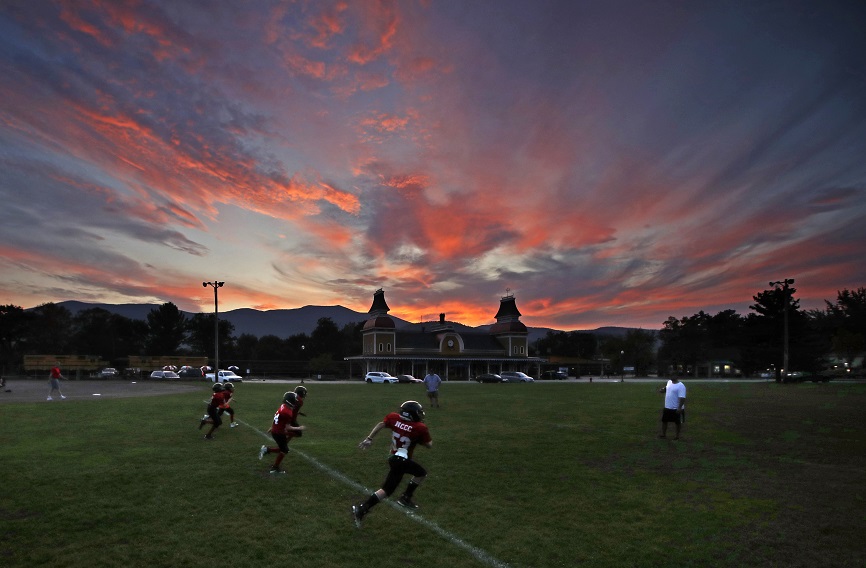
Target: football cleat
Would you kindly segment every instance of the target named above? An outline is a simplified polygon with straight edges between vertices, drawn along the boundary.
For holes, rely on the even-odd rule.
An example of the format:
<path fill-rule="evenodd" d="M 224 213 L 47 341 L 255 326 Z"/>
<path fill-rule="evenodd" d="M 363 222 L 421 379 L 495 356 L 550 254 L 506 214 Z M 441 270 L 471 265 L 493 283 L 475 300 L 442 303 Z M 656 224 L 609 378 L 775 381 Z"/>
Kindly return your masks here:
<path fill-rule="evenodd" d="M 357 528 L 361 528 L 362 520 L 363 520 L 364 512 L 361 505 L 352 505 L 352 513 L 355 524 Z"/>
<path fill-rule="evenodd" d="M 238 424 L 237 422 L 233 422 L 230 424 L 230 428 L 234 428 L 238 426 Z"/>
<path fill-rule="evenodd" d="M 418 509 L 418 505 L 411 501 L 412 500 L 404 495 L 397 500 L 398 504 L 408 509 Z"/>
<path fill-rule="evenodd" d="M 425 414 L 422 405 L 416 401 L 407 401 L 400 405 L 400 411 L 399 413 L 402 417 L 412 421 L 419 422 L 423 421 Z"/>
<path fill-rule="evenodd" d="M 286 474 L 286 471 L 275 467 L 272 467 L 269 472 L 271 474 Z"/>
<path fill-rule="evenodd" d="M 264 456 L 268 453 L 268 448 L 264 445 L 262 445 L 259 451 L 259 459 L 262 460 Z"/>

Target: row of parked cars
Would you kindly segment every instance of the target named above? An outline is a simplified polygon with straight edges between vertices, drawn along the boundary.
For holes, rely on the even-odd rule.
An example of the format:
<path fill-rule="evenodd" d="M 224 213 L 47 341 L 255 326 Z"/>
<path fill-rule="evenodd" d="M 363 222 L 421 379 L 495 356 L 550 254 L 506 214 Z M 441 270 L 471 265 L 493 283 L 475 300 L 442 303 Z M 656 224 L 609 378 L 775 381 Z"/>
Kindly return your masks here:
<path fill-rule="evenodd" d="M 243 378 L 232 370 L 220 370 L 216 376 L 213 372 L 209 372 L 205 373 L 202 369 L 191 367 L 183 367 L 177 371 L 169 370 L 157 370 L 152 372 L 149 377 L 150 379 L 161 380 L 178 380 L 184 378 L 193 378 L 202 379 L 212 382 L 243 382 Z"/>
<path fill-rule="evenodd" d="M 386 372 L 368 372 L 365 376 L 365 383 L 380 383 L 389 384 L 402 383 L 406 384 L 413 383 L 422 383 L 423 381 L 410 375 L 405 374 L 393 376 Z"/>
<path fill-rule="evenodd" d="M 524 383 L 535 382 L 534 378 L 522 372 L 514 371 L 505 371 L 499 374 L 487 373 L 476 376 L 474 380 L 483 383 Z M 400 383 L 421 383 L 422 381 L 410 375 L 403 375 L 393 376 L 386 372 L 381 372 L 375 371 L 366 373 L 364 380 L 368 383 L 383 383 L 387 384 Z M 550 371 L 543 373 L 542 378 L 558 380 L 567 379 L 567 375 L 559 371 Z"/>
<path fill-rule="evenodd" d="M 534 378 L 525 374 L 525 373 L 514 371 L 505 371 L 499 374 L 491 373 L 487 373 L 477 376 L 475 380 L 482 383 L 523 383 L 534 382 Z"/>

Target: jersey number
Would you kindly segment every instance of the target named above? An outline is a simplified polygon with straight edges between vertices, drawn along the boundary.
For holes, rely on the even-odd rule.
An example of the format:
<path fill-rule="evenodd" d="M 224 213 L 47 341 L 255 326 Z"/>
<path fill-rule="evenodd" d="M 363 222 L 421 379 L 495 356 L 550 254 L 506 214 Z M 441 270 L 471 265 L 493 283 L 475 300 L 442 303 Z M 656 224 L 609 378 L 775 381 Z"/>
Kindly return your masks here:
<path fill-rule="evenodd" d="M 392 449 L 395 451 L 401 448 L 406 448 L 408 449 L 411 444 L 411 439 L 407 437 L 402 435 L 398 432 L 392 432 Z"/>

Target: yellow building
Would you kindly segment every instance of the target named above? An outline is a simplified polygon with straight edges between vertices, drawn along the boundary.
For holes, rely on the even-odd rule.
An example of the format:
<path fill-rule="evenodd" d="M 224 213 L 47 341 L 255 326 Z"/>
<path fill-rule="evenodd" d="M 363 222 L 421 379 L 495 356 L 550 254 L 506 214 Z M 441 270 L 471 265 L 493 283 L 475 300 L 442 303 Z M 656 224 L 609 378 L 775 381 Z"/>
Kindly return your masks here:
<path fill-rule="evenodd" d="M 472 329 L 447 321 L 444 313 L 439 315 L 439 321 L 404 325 L 398 328 L 394 319 L 387 315 L 390 310 L 386 302 L 383 289 L 375 291 L 369 315 L 362 332 L 362 355 L 345 358 L 350 362 L 350 376 L 363 378 L 369 371 L 384 371 L 393 375 L 408 374 L 421 378 L 429 372 L 436 372 L 445 380 L 469 380 L 480 374 L 519 371 L 538 377 L 543 359 L 529 356 L 527 327 L 520 321 L 520 314 L 513 295 L 502 297 L 495 318 L 497 322 L 485 330 Z"/>

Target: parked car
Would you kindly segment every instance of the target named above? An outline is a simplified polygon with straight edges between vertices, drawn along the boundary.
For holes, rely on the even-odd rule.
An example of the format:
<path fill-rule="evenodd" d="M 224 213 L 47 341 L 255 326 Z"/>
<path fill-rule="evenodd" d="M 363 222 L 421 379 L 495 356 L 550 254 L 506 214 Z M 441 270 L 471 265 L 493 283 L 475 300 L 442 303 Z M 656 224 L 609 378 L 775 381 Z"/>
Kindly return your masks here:
<path fill-rule="evenodd" d="M 568 375 L 562 371 L 554 370 L 550 370 L 542 373 L 541 377 L 542 379 L 557 380 L 563 380 L 568 379 Z"/>
<path fill-rule="evenodd" d="M 178 375 L 182 378 L 193 378 L 204 379 L 204 372 L 200 368 L 194 367 L 190 367 L 186 366 L 181 368 L 178 372 Z"/>
<path fill-rule="evenodd" d="M 114 368 L 105 368 L 100 371 L 99 376 L 102 378 L 110 378 L 117 377 L 120 373 Z"/>
<path fill-rule="evenodd" d="M 491 373 L 486 373 L 476 376 L 475 379 L 476 381 L 482 383 L 500 383 L 504 382 L 502 377 L 500 375 Z"/>
<path fill-rule="evenodd" d="M 150 379 L 167 380 L 175 380 L 180 378 L 178 374 L 173 371 L 166 371 L 161 370 L 157 371 L 153 371 L 150 375 Z"/>
<path fill-rule="evenodd" d="M 370 383 L 387 383 L 385 384 L 397 383 L 399 382 L 398 378 L 393 376 L 386 372 L 368 372 L 365 376 L 365 382 Z"/>
<path fill-rule="evenodd" d="M 234 371 L 228 370 L 220 370 L 218 373 L 218 382 L 233 382 L 231 383 L 239 382 L 243 382 L 243 378 L 235 373 Z M 205 379 L 215 383 L 215 376 L 213 372 L 205 374 Z"/>
<path fill-rule="evenodd" d="M 505 371 L 500 374 L 504 382 L 518 382 L 523 383 L 530 382 L 534 382 L 534 378 L 527 375 L 525 373 L 513 371 Z"/>
<path fill-rule="evenodd" d="M 403 374 L 397 376 L 398 383 L 423 383 L 422 379 L 418 379 L 411 375 Z"/>

